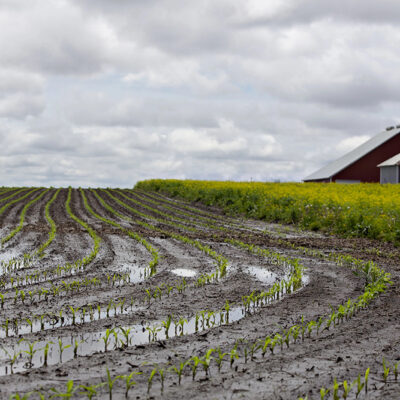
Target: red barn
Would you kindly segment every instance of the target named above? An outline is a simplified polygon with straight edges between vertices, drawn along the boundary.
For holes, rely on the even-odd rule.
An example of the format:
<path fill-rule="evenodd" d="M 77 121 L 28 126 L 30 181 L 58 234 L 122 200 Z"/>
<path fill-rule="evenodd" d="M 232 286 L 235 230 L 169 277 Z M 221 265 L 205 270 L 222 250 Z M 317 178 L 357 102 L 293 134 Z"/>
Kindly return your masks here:
<path fill-rule="evenodd" d="M 310 175 L 305 178 L 303 182 L 329 182 L 348 183 L 371 182 L 380 182 L 380 169 L 377 165 L 400 153 L 400 125 L 394 127 L 390 127 L 372 138 L 355 149 Z"/>

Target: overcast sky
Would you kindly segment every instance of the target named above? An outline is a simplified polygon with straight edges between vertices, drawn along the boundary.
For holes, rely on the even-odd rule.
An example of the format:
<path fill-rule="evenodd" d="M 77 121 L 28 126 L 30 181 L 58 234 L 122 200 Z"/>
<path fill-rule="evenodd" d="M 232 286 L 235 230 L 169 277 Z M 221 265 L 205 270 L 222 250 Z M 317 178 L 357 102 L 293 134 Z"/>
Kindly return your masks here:
<path fill-rule="evenodd" d="M 400 123 L 400 2 L 384 0 L 234 0 L 187 1 L 167 0 L 0 0 L 0 185 L 108 186 L 131 187 L 138 180 L 150 178 L 182 178 L 232 180 L 300 180 L 326 163 L 340 156 L 390 125 Z"/>

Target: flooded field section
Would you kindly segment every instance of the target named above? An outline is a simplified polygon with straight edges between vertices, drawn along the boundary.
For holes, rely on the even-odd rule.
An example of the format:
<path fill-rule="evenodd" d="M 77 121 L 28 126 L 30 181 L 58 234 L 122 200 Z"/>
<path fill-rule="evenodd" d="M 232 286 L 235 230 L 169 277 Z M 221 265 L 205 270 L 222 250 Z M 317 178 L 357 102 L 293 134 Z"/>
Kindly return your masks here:
<path fill-rule="evenodd" d="M 148 398 L 241 399 L 400 398 L 400 386 L 397 380 L 397 364 L 400 358 L 399 324 L 399 249 L 388 244 L 360 239 L 346 239 L 303 231 L 296 228 L 224 215 L 222 211 L 186 203 L 154 193 L 123 189 L 70 189 L 17 188 L 0 191 L 0 399 L 75 399 L 144 399 Z"/>

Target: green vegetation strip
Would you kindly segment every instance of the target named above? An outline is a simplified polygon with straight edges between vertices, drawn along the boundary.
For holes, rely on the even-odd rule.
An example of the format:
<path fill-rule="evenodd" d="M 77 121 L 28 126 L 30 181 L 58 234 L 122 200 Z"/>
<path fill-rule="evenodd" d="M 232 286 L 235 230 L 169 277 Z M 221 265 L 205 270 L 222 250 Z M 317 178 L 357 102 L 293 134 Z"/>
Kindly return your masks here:
<path fill-rule="evenodd" d="M 169 206 L 165 204 L 165 203 L 150 197 L 144 197 L 137 193 L 139 191 L 131 190 L 128 192 L 134 195 L 141 200 L 149 202 L 158 206 L 160 206 L 174 213 L 179 214 L 194 220 L 201 220 L 205 222 L 207 227 L 210 227 L 216 229 L 220 229 L 220 226 L 215 225 L 215 223 L 222 223 L 221 217 L 219 220 L 213 219 L 199 215 L 194 215 L 196 214 L 186 212 L 178 208 Z M 226 223 L 226 218 L 223 222 Z"/>
<path fill-rule="evenodd" d="M 22 192 L 27 190 L 27 188 L 22 188 L 20 189 L 15 191 L 15 192 L 8 196 L 4 198 L 0 199 L 0 202 L 3 202 L 9 199 L 14 197 L 18 194 Z M 16 189 L 14 188 L 13 188 L 9 190 L 4 191 L 7 193 L 10 191 L 14 191 Z M 2 195 L 4 193 L 3 191 Z"/>
<path fill-rule="evenodd" d="M 107 190 L 102 189 L 102 191 L 108 195 L 112 199 L 120 205 L 127 209 L 133 213 L 145 219 L 149 220 L 153 220 L 158 222 L 164 224 L 176 227 L 185 230 L 193 231 L 193 232 L 197 231 L 195 228 L 177 223 L 170 220 L 167 220 L 155 217 L 139 211 L 136 209 L 128 205 L 117 197 L 113 195 Z M 114 211 L 114 214 L 119 216 L 120 218 L 127 219 L 128 218 L 124 216 Z M 100 200 L 100 195 L 96 197 Z M 128 219 L 132 221 L 132 220 L 129 216 Z M 125 196 L 121 192 L 120 195 Z M 130 197 L 126 196 L 128 199 Z"/>
<path fill-rule="evenodd" d="M 84 201 L 85 208 L 89 211 L 89 213 L 96 217 L 96 218 L 121 230 L 129 236 L 144 246 L 152 255 L 152 259 L 149 263 L 149 267 L 152 275 L 156 273 L 156 266 L 158 265 L 159 255 L 158 251 L 152 246 L 143 238 L 135 232 L 129 230 L 123 227 L 116 222 L 106 218 L 96 213 L 89 205 L 86 197 L 82 188 L 80 192 Z M 114 210 L 93 190 L 92 191 L 101 204 L 109 211 L 117 216 L 124 217 Z"/>
<path fill-rule="evenodd" d="M 5 237 L 1 239 L 1 244 L 3 245 L 17 234 L 22 228 L 24 223 L 25 217 L 26 214 L 31 205 L 32 205 L 45 195 L 48 191 L 50 189 L 45 189 L 41 194 L 30 201 L 25 205 L 21 213 L 20 217 L 20 221 L 17 227 L 13 230 Z"/>
<path fill-rule="evenodd" d="M 85 229 L 89 234 L 94 242 L 94 247 L 88 257 L 84 257 L 82 260 L 83 267 L 84 266 L 88 265 L 97 255 L 99 251 L 101 239 L 96 233 L 88 224 L 77 217 L 73 213 L 70 207 L 72 188 L 70 187 L 68 191 L 68 195 L 67 200 L 65 205 L 68 213 L 71 218 Z"/>
<path fill-rule="evenodd" d="M 11 205 L 23 200 L 36 191 L 37 191 L 41 188 L 35 188 L 24 195 L 20 197 L 9 202 L 0 208 L 0 215 Z M 22 190 L 24 190 L 23 188 Z M 12 195 L 11 197 L 13 197 Z"/>
<path fill-rule="evenodd" d="M 45 217 L 47 221 L 51 228 L 49 233 L 49 237 L 47 241 L 40 246 L 36 253 L 38 255 L 42 257 L 44 256 L 44 251 L 51 243 L 54 239 L 56 235 L 56 225 L 53 219 L 51 218 L 50 213 L 50 207 L 52 204 L 56 199 L 61 189 L 58 189 L 47 203 L 45 207 Z"/>

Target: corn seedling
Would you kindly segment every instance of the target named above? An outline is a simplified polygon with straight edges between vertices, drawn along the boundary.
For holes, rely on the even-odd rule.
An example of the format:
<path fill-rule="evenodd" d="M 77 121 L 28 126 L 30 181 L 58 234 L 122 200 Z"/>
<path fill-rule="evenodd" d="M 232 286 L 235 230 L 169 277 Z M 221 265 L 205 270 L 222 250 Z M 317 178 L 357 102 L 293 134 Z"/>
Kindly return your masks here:
<path fill-rule="evenodd" d="M 106 335 L 102 337 L 102 341 L 103 339 L 105 346 L 105 350 L 103 351 L 107 352 L 109 340 L 110 335 L 113 333 L 114 329 L 107 329 L 105 334 Z"/>
<path fill-rule="evenodd" d="M 178 385 L 181 385 L 181 380 L 184 370 L 184 369 L 189 363 L 189 361 L 185 361 L 187 362 L 182 362 L 179 364 L 179 368 L 175 366 L 170 367 L 169 371 L 170 370 L 173 371 L 177 374 L 178 380 Z"/>
<path fill-rule="evenodd" d="M 119 328 L 123 335 L 125 340 L 125 342 L 122 342 L 121 340 L 122 347 L 128 347 L 130 344 L 130 339 L 129 335 L 130 335 L 131 330 L 132 329 L 128 328 L 125 329 L 121 327 Z"/>
<path fill-rule="evenodd" d="M 105 383 L 108 387 L 109 391 L 109 400 L 112 400 L 112 393 L 115 382 L 121 378 L 122 378 L 121 376 L 117 376 L 113 379 L 112 380 L 110 372 L 108 368 L 106 368 L 107 374 L 107 382 Z"/>
<path fill-rule="evenodd" d="M 81 385 L 80 384 L 78 388 L 82 390 L 82 391 L 79 392 L 80 395 L 86 395 L 89 400 L 93 400 L 91 399 L 98 394 L 97 390 L 96 389 L 100 387 L 105 385 L 105 383 L 104 382 L 99 384 L 90 386 Z"/>
<path fill-rule="evenodd" d="M 234 348 L 232 348 L 229 354 L 230 358 L 230 368 L 232 368 L 234 363 L 235 359 L 238 359 L 237 345 L 235 345 Z"/>
<path fill-rule="evenodd" d="M 200 362 L 200 358 L 196 356 L 193 356 L 190 360 L 191 364 L 190 364 L 192 371 L 192 379 L 194 382 L 197 371 L 198 366 Z"/>
<path fill-rule="evenodd" d="M 124 379 L 126 387 L 125 395 L 125 399 L 128 399 L 129 394 L 129 390 L 137 383 L 133 380 L 133 376 L 142 374 L 142 372 L 139 372 L 135 371 L 128 375 L 121 376 L 122 379 Z"/>
<path fill-rule="evenodd" d="M 386 383 L 388 375 L 389 375 L 390 370 L 390 366 L 387 366 L 384 357 L 382 361 L 383 371 L 383 379 L 385 383 Z"/>
<path fill-rule="evenodd" d="M 365 383 L 361 382 L 361 375 L 359 374 L 355 381 L 354 380 L 353 385 L 357 385 L 356 399 L 358 397 L 365 385 Z"/>
<path fill-rule="evenodd" d="M 73 395 L 78 388 L 79 387 L 74 387 L 74 382 L 73 380 L 69 380 L 66 385 L 66 392 L 63 392 L 59 391 L 55 388 L 51 388 L 50 391 L 54 393 L 49 398 L 49 399 L 60 398 L 72 398 Z"/>
<path fill-rule="evenodd" d="M 72 346 L 70 345 L 71 344 L 67 345 L 64 346 L 61 338 L 59 338 L 58 343 L 59 347 L 60 359 L 60 363 L 62 363 L 62 355 L 64 351 L 65 350 L 70 347 Z"/>
<path fill-rule="evenodd" d="M 218 369 L 219 374 L 220 373 L 222 365 L 222 364 L 224 357 L 228 355 L 228 353 L 225 353 L 221 351 L 220 347 L 218 347 L 216 351 L 218 356 L 215 360 L 216 360 L 217 365 Z"/>
<path fill-rule="evenodd" d="M 320 399 L 323 400 L 324 400 L 330 391 L 330 389 L 321 388 L 320 391 Z"/>
<path fill-rule="evenodd" d="M 156 366 L 151 372 L 149 376 L 148 381 L 147 394 L 149 394 L 151 389 L 152 384 L 154 377 L 156 374 L 158 370 L 158 369 Z"/>
<path fill-rule="evenodd" d="M 49 341 L 49 343 L 48 341 L 43 349 L 44 353 L 44 366 L 47 366 L 48 361 L 49 345 L 51 344 L 55 344 L 51 341 Z"/>
<path fill-rule="evenodd" d="M 162 325 L 165 331 L 165 335 L 168 340 L 169 337 L 168 333 L 173 319 L 173 317 L 172 315 L 168 315 L 168 317 L 166 321 L 162 321 Z M 197 318 L 197 315 L 196 316 Z"/>
<path fill-rule="evenodd" d="M 28 350 L 24 351 L 24 353 L 28 354 L 29 360 L 28 362 L 31 367 L 33 364 L 33 358 L 35 354 L 38 350 L 38 349 L 35 350 L 34 348 L 37 342 L 38 341 L 32 342 L 34 343 L 27 342 Z"/>
<path fill-rule="evenodd" d="M 207 378 L 209 376 L 209 372 L 212 359 L 213 359 L 212 354 L 215 350 L 213 349 L 209 349 L 204 356 L 200 359 L 200 363 L 201 363 L 205 372 Z"/>

